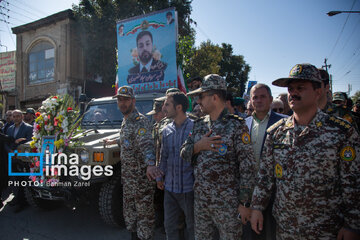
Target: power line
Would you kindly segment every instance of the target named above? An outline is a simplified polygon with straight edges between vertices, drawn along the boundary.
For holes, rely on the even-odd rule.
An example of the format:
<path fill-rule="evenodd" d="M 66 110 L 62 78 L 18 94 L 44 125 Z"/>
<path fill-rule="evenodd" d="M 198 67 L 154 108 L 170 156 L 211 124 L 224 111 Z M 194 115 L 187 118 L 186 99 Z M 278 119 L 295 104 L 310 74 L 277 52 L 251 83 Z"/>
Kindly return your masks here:
<path fill-rule="evenodd" d="M 25 15 L 17 12 L 13 10 L 7 8 L 3 8 L 9 11 L 10 12 L 12 12 L 19 15 L 27 18 L 34 21 L 37 20 L 33 18 Z"/>
<path fill-rule="evenodd" d="M 26 12 L 39 18 L 43 18 L 42 17 L 38 15 L 33 12 L 28 11 L 25 9 L 13 4 L 14 3 L 10 3 L 10 5 L 11 5 Z"/>
<path fill-rule="evenodd" d="M 38 12 L 39 13 L 43 14 L 44 15 L 48 15 L 48 13 L 46 13 L 38 9 L 32 8 L 34 7 L 27 4 L 25 2 L 21 2 L 18 0 L 14 0 L 16 1 L 20 3 L 20 4 L 25 6 L 28 7 L 28 8 Z M 5 2 L 7 2 L 6 0 Z"/>
<path fill-rule="evenodd" d="M 343 26 L 337 39 L 334 46 L 333 47 L 328 57 L 329 58 L 330 58 L 336 47 L 340 39 L 345 28 L 347 22 L 350 16 L 350 13 L 348 13 L 348 15 Z M 356 2 L 356 0 L 354 0 L 350 11 L 352 10 Z"/>

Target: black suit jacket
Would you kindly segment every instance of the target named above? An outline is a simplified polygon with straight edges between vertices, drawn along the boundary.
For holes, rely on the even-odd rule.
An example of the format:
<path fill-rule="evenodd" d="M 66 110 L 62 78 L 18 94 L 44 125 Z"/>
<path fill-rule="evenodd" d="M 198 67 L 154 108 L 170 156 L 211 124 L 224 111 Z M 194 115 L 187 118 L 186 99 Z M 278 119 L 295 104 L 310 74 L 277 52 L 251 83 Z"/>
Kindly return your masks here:
<path fill-rule="evenodd" d="M 24 122 L 23 122 L 20 127 L 19 131 L 17 133 L 15 137 L 14 133 L 15 129 L 15 124 L 11 125 L 8 129 L 6 133 L 6 135 L 13 137 L 15 139 L 22 138 L 26 138 L 26 140 L 19 143 L 20 144 L 11 143 L 5 144 L 5 149 L 8 153 L 9 152 L 16 149 L 18 145 L 19 145 L 26 142 L 31 140 L 32 138 L 33 131 L 33 127 L 30 125 Z"/>
<path fill-rule="evenodd" d="M 163 61 L 153 59 L 152 63 L 150 67 L 150 72 L 155 71 L 162 70 L 160 71 L 165 71 L 165 70 L 167 67 L 167 63 L 161 62 Z M 140 68 L 140 64 L 136 64 L 136 65 L 128 70 L 129 74 L 136 74 L 141 72 Z"/>

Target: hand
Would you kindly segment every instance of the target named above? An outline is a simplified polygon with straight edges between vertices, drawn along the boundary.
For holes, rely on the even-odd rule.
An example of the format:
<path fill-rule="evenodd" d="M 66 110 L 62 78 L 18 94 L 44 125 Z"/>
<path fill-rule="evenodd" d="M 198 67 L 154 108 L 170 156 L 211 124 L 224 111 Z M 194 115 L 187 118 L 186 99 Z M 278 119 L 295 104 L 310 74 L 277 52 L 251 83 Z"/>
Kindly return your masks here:
<path fill-rule="evenodd" d="M 104 145 L 109 145 L 116 144 L 117 143 L 116 139 L 114 140 L 110 140 L 106 138 L 104 140 L 103 138 Z"/>
<path fill-rule="evenodd" d="M 157 188 L 161 190 L 164 190 L 164 182 L 162 181 L 158 181 L 157 184 Z"/>
<path fill-rule="evenodd" d="M 254 231 L 259 235 L 263 228 L 263 216 L 261 211 L 257 210 L 252 210 L 251 215 L 251 220 L 250 218 L 251 224 L 251 226 Z"/>
<path fill-rule="evenodd" d="M 149 180 L 150 181 L 163 176 L 163 174 L 161 170 L 155 166 L 148 166 L 146 172 L 147 177 Z"/>
<path fill-rule="evenodd" d="M 240 213 L 241 217 L 242 224 L 244 224 L 244 225 L 250 220 L 251 214 L 251 209 L 249 208 L 247 208 L 241 204 L 240 204 L 238 208 L 238 212 Z"/>
<path fill-rule="evenodd" d="M 337 240 L 360 240 L 360 235 L 357 234 L 344 228 L 343 226 L 339 231 L 337 238 Z"/>
<path fill-rule="evenodd" d="M 210 131 L 203 136 L 199 141 L 194 144 L 194 154 L 196 154 L 200 152 L 201 151 L 207 151 L 205 150 L 217 152 L 223 142 L 220 135 L 209 137 L 211 135 L 212 131 L 211 129 Z"/>
<path fill-rule="evenodd" d="M 26 140 L 26 138 L 19 138 L 15 140 L 15 143 L 18 144 L 21 142 Z"/>

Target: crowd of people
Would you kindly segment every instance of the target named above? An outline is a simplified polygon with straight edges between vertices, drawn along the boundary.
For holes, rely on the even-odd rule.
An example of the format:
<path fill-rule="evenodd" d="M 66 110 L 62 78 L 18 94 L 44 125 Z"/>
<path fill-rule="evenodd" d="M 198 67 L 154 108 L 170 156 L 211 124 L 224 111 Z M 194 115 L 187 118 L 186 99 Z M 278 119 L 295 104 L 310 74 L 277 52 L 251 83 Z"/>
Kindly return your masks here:
<path fill-rule="evenodd" d="M 297 64 L 291 70 L 289 76 L 275 80 L 272 85 L 287 88 L 288 92 L 273 99 L 270 87 L 260 82 L 251 88 L 249 102 L 228 93 L 224 78 L 214 73 L 204 77 L 191 79 L 189 83 L 190 92 L 185 94 L 176 89 L 168 89 L 164 97 L 154 100 L 153 110 L 148 113 L 155 121 L 153 127 L 148 119 L 136 109 L 134 90 L 128 86 L 121 86 L 114 97 L 124 118 L 121 126 L 119 138 L 115 140 L 105 140 L 105 144 L 118 144 L 120 148 L 121 169 L 123 190 L 123 211 L 126 227 L 131 233 L 131 239 L 153 239 L 156 215 L 160 212 L 167 239 L 327 239 L 360 239 L 360 169 L 359 102 L 354 103 L 353 112 L 351 101 L 343 92 L 330 94 L 328 73 L 310 64 Z M 20 121 L 14 119 L 14 128 L 8 127 L 6 134 L 12 137 L 11 141 L 20 137 L 17 133 Z M 188 113 L 189 105 L 194 110 Z M 28 126 L 21 118 L 21 124 Z"/>

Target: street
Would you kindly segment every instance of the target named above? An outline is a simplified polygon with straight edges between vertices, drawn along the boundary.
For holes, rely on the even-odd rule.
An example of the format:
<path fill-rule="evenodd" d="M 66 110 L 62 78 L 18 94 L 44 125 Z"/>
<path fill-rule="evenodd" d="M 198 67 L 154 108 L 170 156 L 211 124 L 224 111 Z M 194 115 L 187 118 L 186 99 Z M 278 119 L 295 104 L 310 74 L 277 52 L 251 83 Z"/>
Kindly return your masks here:
<path fill-rule="evenodd" d="M 99 240 L 104 239 L 109 240 L 122 239 L 126 240 L 131 238 L 129 232 L 124 228 L 117 228 L 106 225 L 101 219 L 97 210 L 96 206 L 86 205 L 80 206 L 74 211 L 64 206 L 54 210 L 48 211 L 40 211 L 28 206 L 22 211 L 18 213 L 13 213 L 13 207 L 9 206 L 8 202 L 11 198 L 6 195 L 2 195 L 6 205 L 0 210 L 0 240 L 80 240 L 84 239 L 89 240 Z M 160 233 L 160 229 L 156 229 L 155 239 L 160 240 L 165 239 L 165 235 Z"/>

